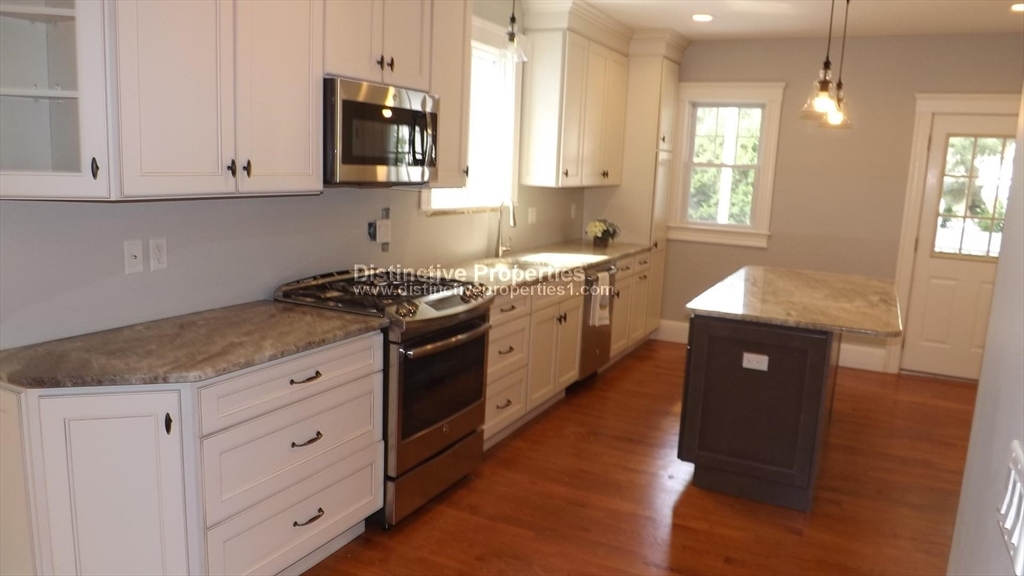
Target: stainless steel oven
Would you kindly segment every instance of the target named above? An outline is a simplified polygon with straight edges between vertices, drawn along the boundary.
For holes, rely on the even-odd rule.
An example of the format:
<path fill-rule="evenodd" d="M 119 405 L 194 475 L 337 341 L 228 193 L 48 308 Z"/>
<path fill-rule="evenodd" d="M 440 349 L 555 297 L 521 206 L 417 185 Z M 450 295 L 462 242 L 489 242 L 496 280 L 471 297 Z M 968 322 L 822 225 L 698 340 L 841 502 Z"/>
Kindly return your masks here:
<path fill-rule="evenodd" d="M 436 133 L 439 117 L 438 99 L 423 92 L 337 78 L 324 78 L 324 182 L 329 185 L 370 185 L 421 184 L 436 181 Z"/>
<path fill-rule="evenodd" d="M 485 308 L 483 314 L 450 327 L 421 334 L 399 334 L 408 338 L 390 338 L 387 413 L 387 454 L 384 516 L 387 526 L 396 523 L 466 475 L 481 461 L 483 452 L 482 426 L 484 422 L 487 348 L 490 326 Z"/>

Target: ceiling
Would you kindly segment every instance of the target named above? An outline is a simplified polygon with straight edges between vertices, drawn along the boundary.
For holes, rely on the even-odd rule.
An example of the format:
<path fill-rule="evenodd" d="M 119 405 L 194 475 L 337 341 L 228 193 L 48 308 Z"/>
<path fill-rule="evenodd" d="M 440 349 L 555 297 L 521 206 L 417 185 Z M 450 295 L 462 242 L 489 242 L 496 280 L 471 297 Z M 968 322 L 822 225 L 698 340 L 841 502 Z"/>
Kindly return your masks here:
<path fill-rule="evenodd" d="M 634 29 L 673 28 L 690 40 L 753 38 L 793 38 L 825 36 L 827 32 L 830 0 L 590 0 L 591 5 Z M 1011 4 L 1022 0 L 851 0 L 849 36 L 993 33 L 1024 33 L 1024 13 L 1010 11 Z M 843 0 L 836 0 L 836 31 L 841 34 L 844 5 Z M 692 20 L 692 14 L 705 13 L 715 16 L 710 23 L 697 23 Z"/>

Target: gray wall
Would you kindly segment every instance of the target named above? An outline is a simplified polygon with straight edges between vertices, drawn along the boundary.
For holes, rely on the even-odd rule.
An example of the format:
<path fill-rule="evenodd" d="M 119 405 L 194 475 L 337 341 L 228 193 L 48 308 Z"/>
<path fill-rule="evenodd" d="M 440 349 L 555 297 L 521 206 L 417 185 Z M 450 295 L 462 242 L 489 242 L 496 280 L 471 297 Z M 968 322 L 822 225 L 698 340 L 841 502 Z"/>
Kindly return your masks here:
<path fill-rule="evenodd" d="M 825 131 L 797 117 L 823 59 L 823 40 L 708 41 L 690 44 L 681 63 L 681 81 L 785 81 L 786 87 L 782 109 L 769 244 L 767 250 L 673 241 L 669 245 L 663 318 L 685 321 L 685 303 L 742 265 L 755 264 L 894 278 L 904 197 L 908 172 L 916 93 L 1017 93 L 1024 75 L 1024 35 L 940 36 L 852 38 L 848 41 L 845 80 L 853 131 Z"/>
<path fill-rule="evenodd" d="M 1015 439 L 1024 443 L 1024 195 L 1024 154 L 1018 153 L 1015 159 L 1015 173 L 1008 206 L 1002 251 L 993 294 L 992 308 L 996 312 L 990 320 L 957 518 L 948 568 L 950 574 L 978 575 L 983 574 L 1013 574 L 1010 558 L 995 521 L 995 508 L 1001 502 L 1006 488 L 1007 462 L 1010 442 Z M 1021 117 L 1018 121 L 1017 150 L 1024 150 L 1024 103 L 1022 103 Z"/>
<path fill-rule="evenodd" d="M 111 204 L 0 201 L 0 349 L 270 297 L 276 285 L 316 273 L 349 268 L 355 264 L 406 265 L 450 264 L 490 255 L 496 242 L 496 213 L 429 217 L 418 211 L 419 195 L 416 191 L 339 189 L 308 197 L 173 201 Z M 581 225 L 569 217 L 573 202 L 582 213 L 582 192 L 524 188 L 520 193 L 520 224 L 513 232 L 513 246 L 518 250 L 574 238 Z M 123 243 L 125 239 L 167 237 L 169 269 L 127 276 L 123 272 Z M 366 238 L 366 222 L 378 217 L 383 206 L 392 207 L 393 234 L 392 251 L 385 254 Z M 526 225 L 526 208 L 537 207 L 537 224 Z"/>

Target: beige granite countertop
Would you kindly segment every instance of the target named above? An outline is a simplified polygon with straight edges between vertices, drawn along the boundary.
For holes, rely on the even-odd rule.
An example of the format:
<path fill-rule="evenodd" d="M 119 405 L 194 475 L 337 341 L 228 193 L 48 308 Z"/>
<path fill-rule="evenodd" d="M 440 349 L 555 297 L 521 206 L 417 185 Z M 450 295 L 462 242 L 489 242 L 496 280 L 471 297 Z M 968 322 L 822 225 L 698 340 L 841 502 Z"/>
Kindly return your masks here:
<path fill-rule="evenodd" d="M 503 259 L 490 258 L 478 260 L 460 265 L 467 272 L 469 280 L 481 283 L 500 292 L 512 286 L 527 287 L 547 281 L 566 278 L 566 271 L 593 268 L 621 258 L 641 253 L 652 249 L 650 245 L 631 244 L 611 242 L 609 246 L 601 248 L 594 247 L 590 239 L 543 246 L 527 251 L 507 254 Z M 543 254 L 554 254 L 559 256 L 560 265 L 549 268 L 533 266 L 523 260 Z M 514 277 L 502 276 L 497 268 L 491 273 L 495 260 L 503 260 L 517 265 L 521 273 Z M 481 275 L 475 265 L 487 266 L 487 262 L 491 264 Z M 579 261 L 573 261 L 573 255 L 583 256 Z M 600 259 L 590 258 L 601 255 Z"/>
<path fill-rule="evenodd" d="M 522 254 L 513 254 L 514 257 L 522 257 L 530 254 L 547 253 L 577 254 L 587 256 L 592 255 L 607 256 L 606 261 L 634 255 L 652 249 L 651 245 L 621 243 L 613 241 L 606 247 L 600 248 L 593 245 L 590 239 L 573 241 L 541 247 Z M 585 266 L 595 265 L 601 262 Z"/>
<path fill-rule="evenodd" d="M 902 333 L 902 324 L 896 290 L 893 281 L 874 278 L 755 266 L 747 266 L 729 276 L 687 304 L 687 308 L 692 314 L 876 337 L 899 337 Z"/>
<path fill-rule="evenodd" d="M 301 352 L 382 329 L 388 325 L 387 319 L 272 301 L 258 301 L 0 351 L 0 381 L 26 388 L 45 388 L 194 382 L 201 381 Z"/>

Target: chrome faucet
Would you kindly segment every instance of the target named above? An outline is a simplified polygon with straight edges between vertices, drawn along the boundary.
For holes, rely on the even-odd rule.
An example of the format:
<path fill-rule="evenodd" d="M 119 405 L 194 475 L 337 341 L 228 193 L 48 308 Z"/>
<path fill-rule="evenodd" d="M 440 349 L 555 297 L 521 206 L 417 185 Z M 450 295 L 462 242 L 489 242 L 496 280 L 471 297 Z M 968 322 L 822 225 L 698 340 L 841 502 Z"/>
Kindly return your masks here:
<path fill-rule="evenodd" d="M 497 240 L 496 245 L 496 256 L 499 258 L 503 257 L 505 253 L 512 249 L 511 245 L 512 241 L 511 236 L 508 236 L 508 243 L 504 245 L 502 241 L 503 233 L 503 215 L 506 204 L 509 209 L 509 228 L 516 228 L 516 219 L 514 205 L 510 202 L 503 202 L 499 207 L 498 216 L 499 216 Z"/>

